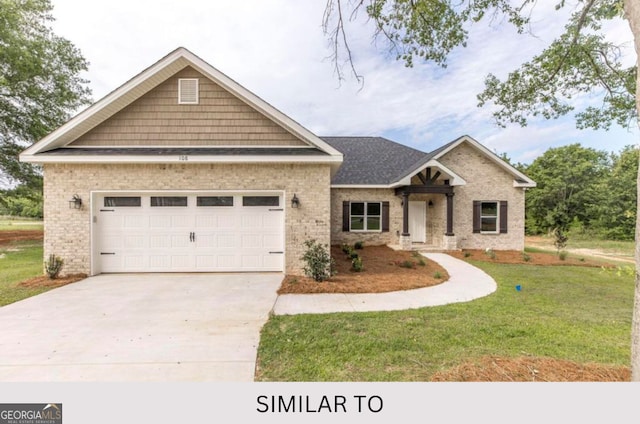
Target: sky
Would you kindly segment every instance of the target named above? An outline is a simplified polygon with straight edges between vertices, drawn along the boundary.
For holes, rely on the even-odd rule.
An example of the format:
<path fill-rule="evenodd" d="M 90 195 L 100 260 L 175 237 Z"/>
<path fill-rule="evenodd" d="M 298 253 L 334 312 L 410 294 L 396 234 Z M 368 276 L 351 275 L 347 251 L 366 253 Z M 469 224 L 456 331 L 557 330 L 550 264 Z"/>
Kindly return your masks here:
<path fill-rule="evenodd" d="M 483 21 L 471 27 L 468 46 L 452 51 L 446 69 L 419 62 L 409 69 L 392 55 L 385 44 L 373 37 L 374 29 L 362 14 L 346 24 L 355 67 L 364 78 L 361 84 L 344 68 L 345 79 L 340 81 L 329 58 L 332 50 L 322 29 L 322 21 L 326 0 L 113 0 L 107 1 L 53 0 L 54 33 L 71 41 L 89 62 L 89 70 L 83 77 L 89 80 L 94 100 L 98 100 L 176 48 L 185 47 L 234 80 L 319 136 L 382 136 L 427 152 L 463 135 L 471 136 L 498 154 L 506 153 L 514 162 L 529 163 L 549 148 L 575 143 L 612 152 L 640 141 L 639 130 L 614 127 L 609 131 L 577 130 L 573 116 L 551 121 L 531 121 L 527 127 L 511 126 L 502 129 L 495 124 L 489 107 L 477 108 L 477 95 L 483 90 L 485 77 L 490 72 L 502 78 L 541 51 L 562 30 L 569 8 L 559 13 L 554 10 L 555 0 L 541 0 L 532 13 L 531 34 L 518 35 L 507 23 Z M 606 27 L 608 39 L 623 45 L 624 62 L 631 65 L 635 60 L 630 29 L 625 21 L 619 19 Z M 584 96 L 575 100 L 578 107 L 594 100 Z"/>

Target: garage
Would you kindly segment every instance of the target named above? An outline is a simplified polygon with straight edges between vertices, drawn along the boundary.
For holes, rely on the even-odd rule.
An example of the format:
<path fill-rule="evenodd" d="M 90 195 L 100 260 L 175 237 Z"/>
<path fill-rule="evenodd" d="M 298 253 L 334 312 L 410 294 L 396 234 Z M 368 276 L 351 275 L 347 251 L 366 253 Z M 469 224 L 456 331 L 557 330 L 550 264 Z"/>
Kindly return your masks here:
<path fill-rule="evenodd" d="M 108 192 L 92 194 L 93 223 L 92 227 L 93 273 L 152 272 L 231 272 L 284 271 L 284 213 L 282 192 L 178 192 Z"/>

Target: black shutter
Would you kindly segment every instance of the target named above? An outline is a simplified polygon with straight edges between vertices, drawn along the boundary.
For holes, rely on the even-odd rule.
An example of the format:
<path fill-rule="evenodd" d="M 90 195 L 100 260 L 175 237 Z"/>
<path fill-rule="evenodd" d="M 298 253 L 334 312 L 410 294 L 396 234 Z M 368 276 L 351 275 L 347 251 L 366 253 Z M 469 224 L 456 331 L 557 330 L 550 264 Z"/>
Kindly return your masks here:
<path fill-rule="evenodd" d="M 500 233 L 507 233 L 508 231 L 508 202 L 506 201 L 500 201 L 499 206 L 500 204 Z"/>
<path fill-rule="evenodd" d="M 381 226 L 382 232 L 388 232 L 389 230 L 389 203 L 389 201 L 382 202 L 382 222 Z"/>
<path fill-rule="evenodd" d="M 480 233 L 481 231 L 481 202 L 479 201 L 473 201 L 473 233 Z"/>
<path fill-rule="evenodd" d="M 348 232 L 350 227 L 350 202 L 348 201 L 343 201 L 343 208 L 342 227 L 342 231 Z"/>

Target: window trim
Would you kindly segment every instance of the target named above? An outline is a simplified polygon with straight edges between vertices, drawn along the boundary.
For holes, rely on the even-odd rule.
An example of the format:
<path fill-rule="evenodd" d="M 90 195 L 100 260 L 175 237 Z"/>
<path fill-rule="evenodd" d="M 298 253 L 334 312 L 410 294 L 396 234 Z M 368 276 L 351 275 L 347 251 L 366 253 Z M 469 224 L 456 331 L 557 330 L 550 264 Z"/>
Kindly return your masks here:
<path fill-rule="evenodd" d="M 382 233 L 383 223 L 383 201 L 349 201 L 349 232 L 364 233 L 362 232 L 378 233 Z M 359 204 L 363 204 L 364 210 L 364 215 L 355 215 L 351 213 L 351 208 L 352 204 Z M 352 217 L 363 217 L 363 229 L 352 229 Z M 368 229 L 368 220 L 369 216 L 373 217 L 377 217 L 379 220 L 379 229 Z M 378 215 L 368 215 L 368 204 L 379 204 L 380 211 Z"/>
<path fill-rule="evenodd" d="M 490 200 L 486 201 L 480 201 L 480 234 L 500 234 L 500 201 L 495 201 Z M 491 231 L 482 231 L 482 220 L 486 218 L 495 218 L 495 230 Z M 496 214 L 494 215 L 483 215 L 482 210 L 484 204 L 491 204 L 489 203 L 495 204 Z"/>

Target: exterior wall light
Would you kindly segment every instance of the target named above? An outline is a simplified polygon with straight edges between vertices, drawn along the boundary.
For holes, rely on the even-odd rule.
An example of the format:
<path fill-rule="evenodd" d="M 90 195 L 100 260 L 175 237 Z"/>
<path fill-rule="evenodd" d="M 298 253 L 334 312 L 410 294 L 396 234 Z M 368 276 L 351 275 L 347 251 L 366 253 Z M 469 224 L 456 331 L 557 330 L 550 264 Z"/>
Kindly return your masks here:
<path fill-rule="evenodd" d="M 68 201 L 69 203 L 69 208 L 72 209 L 82 209 L 82 200 L 79 196 L 78 194 L 74 194 L 72 198 Z"/>
<path fill-rule="evenodd" d="M 300 202 L 296 194 L 294 194 L 291 200 L 291 207 L 294 208 L 299 208 L 300 206 Z"/>

